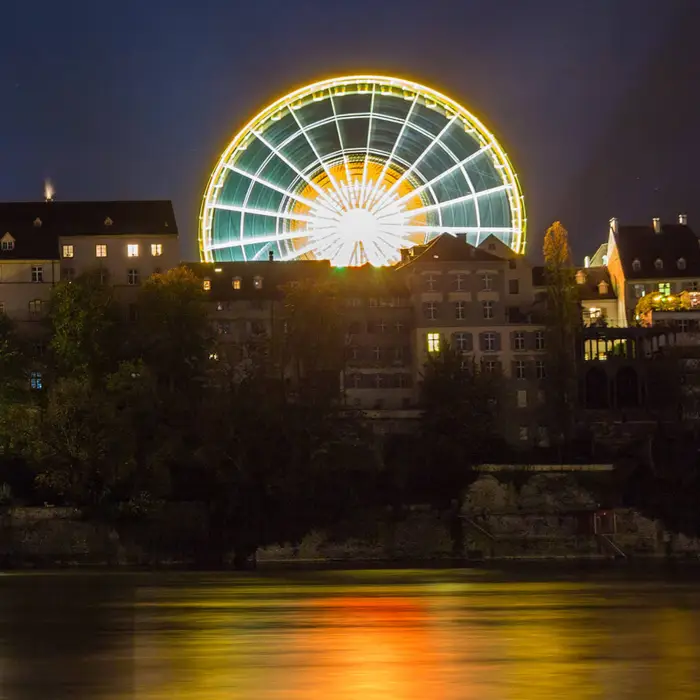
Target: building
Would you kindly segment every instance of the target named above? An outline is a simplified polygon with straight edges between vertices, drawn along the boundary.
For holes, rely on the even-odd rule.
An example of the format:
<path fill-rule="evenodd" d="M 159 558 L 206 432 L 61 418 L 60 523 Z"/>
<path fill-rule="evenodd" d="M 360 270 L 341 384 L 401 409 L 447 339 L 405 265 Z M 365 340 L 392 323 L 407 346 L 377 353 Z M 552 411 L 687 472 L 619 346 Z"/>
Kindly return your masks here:
<path fill-rule="evenodd" d="M 177 266 L 180 258 L 177 227 L 171 202 L 165 201 L 63 202 L 49 200 L 42 202 L 22 202 L 0 203 L 0 309 L 29 331 L 41 317 L 53 285 L 91 270 L 98 270 L 115 288 L 119 297 L 128 302 L 141 282 L 152 274 Z"/>

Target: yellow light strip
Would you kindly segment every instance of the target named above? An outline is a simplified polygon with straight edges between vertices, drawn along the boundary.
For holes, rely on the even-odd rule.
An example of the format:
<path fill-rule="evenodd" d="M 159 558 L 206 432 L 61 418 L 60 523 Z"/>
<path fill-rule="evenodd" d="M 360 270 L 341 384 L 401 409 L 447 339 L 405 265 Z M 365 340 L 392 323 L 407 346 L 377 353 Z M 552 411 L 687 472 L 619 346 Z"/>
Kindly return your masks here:
<path fill-rule="evenodd" d="M 517 253 L 524 254 L 526 243 L 526 219 L 524 198 L 517 175 L 507 155 L 493 133 L 477 118 L 460 104 L 443 94 L 416 82 L 399 78 L 375 75 L 353 75 L 332 78 L 316 82 L 298 89 L 279 98 L 250 120 L 233 138 L 218 160 L 205 191 L 200 212 L 199 242 L 201 260 L 213 262 L 213 255 L 210 249 L 212 225 L 206 218 L 211 216 L 210 204 L 215 200 L 217 192 L 216 185 L 226 164 L 235 150 L 240 148 L 246 138 L 254 129 L 258 129 L 269 119 L 273 119 L 277 112 L 289 105 L 295 108 L 301 107 L 305 99 L 317 101 L 327 96 L 358 92 L 367 93 L 376 85 L 381 91 L 394 89 L 406 99 L 413 99 L 416 94 L 420 95 L 431 108 L 441 107 L 446 113 L 459 114 L 468 132 L 474 130 L 478 142 L 483 146 L 490 142 L 495 163 L 500 166 L 503 182 L 511 186 L 511 205 L 512 227 L 516 232 L 512 247 Z"/>

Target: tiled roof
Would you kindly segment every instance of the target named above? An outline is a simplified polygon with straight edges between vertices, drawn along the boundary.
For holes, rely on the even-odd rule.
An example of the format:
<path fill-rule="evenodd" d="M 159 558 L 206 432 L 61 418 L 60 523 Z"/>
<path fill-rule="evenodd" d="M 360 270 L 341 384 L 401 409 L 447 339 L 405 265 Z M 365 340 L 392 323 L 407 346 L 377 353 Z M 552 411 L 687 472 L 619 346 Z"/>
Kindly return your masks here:
<path fill-rule="evenodd" d="M 0 259 L 58 259 L 59 237 L 75 235 L 120 235 L 179 234 L 171 201 L 128 201 L 96 202 L 43 201 L 39 202 L 10 202 L 0 203 L 0 238 L 8 233 L 16 240 L 13 250 L 0 251 Z"/>
<path fill-rule="evenodd" d="M 607 268 L 602 266 L 583 268 L 577 271 L 577 282 L 576 286 L 580 299 L 591 300 L 598 299 L 617 299 Z M 607 285 L 607 291 L 601 293 L 599 284 L 604 281 Z M 585 283 L 579 284 L 580 273 L 585 273 Z"/>
<path fill-rule="evenodd" d="M 692 277 L 700 277 L 700 243 L 695 233 L 688 226 L 680 224 L 667 224 L 661 226 L 661 232 L 656 233 L 652 225 L 646 226 L 620 226 L 615 237 L 624 273 L 627 279 L 662 279 Z M 660 269 L 655 266 L 658 259 L 663 263 Z M 678 260 L 684 260 L 685 266 L 679 267 Z M 638 269 L 635 269 L 635 260 L 639 261 Z"/>
<path fill-rule="evenodd" d="M 430 262 L 437 260 L 441 262 L 464 262 L 468 261 L 503 262 L 503 258 L 466 243 L 462 238 L 448 234 L 442 234 L 425 246 L 416 247 L 408 260 L 400 262 L 399 267 Z"/>

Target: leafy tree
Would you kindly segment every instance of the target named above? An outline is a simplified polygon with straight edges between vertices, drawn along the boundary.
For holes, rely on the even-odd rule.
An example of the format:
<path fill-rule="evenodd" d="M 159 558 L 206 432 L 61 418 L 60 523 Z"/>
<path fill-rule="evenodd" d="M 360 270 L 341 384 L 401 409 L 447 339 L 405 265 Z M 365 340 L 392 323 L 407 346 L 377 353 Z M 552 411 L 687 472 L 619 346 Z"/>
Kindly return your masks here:
<path fill-rule="evenodd" d="M 548 344 L 547 395 L 548 419 L 554 444 L 559 448 L 560 456 L 564 448 L 571 443 L 574 431 L 578 381 L 577 372 L 577 350 L 581 327 L 581 311 L 576 289 L 575 274 L 572 264 L 567 231 L 558 220 L 547 229 L 544 240 L 545 276 L 547 287 L 547 326 Z"/>
<path fill-rule="evenodd" d="M 49 308 L 49 320 L 51 328 L 51 339 L 50 346 L 56 374 L 61 377 L 76 376 L 86 376 L 92 382 L 99 382 L 103 376 L 115 369 L 120 358 L 124 335 L 123 316 L 116 301 L 111 287 L 101 282 L 99 271 L 84 273 L 73 281 L 62 281 L 53 288 Z"/>

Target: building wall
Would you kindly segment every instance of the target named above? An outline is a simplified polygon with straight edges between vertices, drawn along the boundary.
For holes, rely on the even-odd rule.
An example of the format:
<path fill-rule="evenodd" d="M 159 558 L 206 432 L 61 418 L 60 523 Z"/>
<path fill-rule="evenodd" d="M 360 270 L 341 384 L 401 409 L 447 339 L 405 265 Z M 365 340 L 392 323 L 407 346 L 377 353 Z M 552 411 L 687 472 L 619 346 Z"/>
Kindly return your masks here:
<path fill-rule="evenodd" d="M 57 261 L 47 260 L 34 260 L 30 261 L 1 261 L 0 266 L 0 301 L 6 314 L 16 322 L 24 324 L 29 323 L 27 329 L 40 320 L 45 312 L 45 306 L 49 299 L 53 285 L 59 281 L 60 271 Z M 33 281 L 32 269 L 41 270 L 41 282 Z"/>

